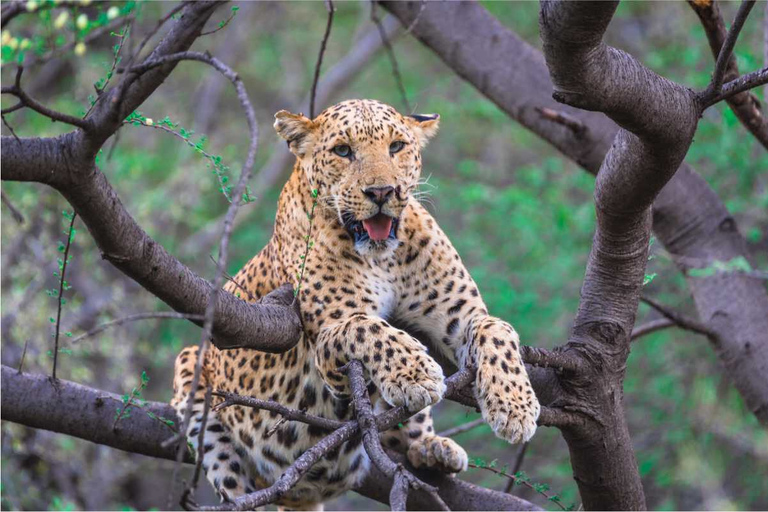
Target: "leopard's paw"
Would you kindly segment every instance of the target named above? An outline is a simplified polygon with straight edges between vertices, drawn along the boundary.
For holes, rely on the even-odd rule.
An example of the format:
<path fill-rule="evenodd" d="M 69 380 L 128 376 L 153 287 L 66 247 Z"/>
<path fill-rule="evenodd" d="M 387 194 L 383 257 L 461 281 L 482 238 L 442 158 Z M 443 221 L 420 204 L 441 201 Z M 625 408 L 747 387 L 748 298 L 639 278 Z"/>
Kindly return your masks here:
<path fill-rule="evenodd" d="M 373 379 L 378 381 L 377 386 L 384 400 L 391 405 L 395 406 L 404 405 L 411 411 L 419 411 L 440 401 L 446 389 L 442 367 L 424 352 L 408 354 L 411 359 L 404 364 L 400 362 L 388 364 L 390 370 L 385 369 L 385 365 L 380 366 L 378 374 Z"/>
<path fill-rule="evenodd" d="M 529 441 L 535 433 L 537 426 L 536 422 L 540 412 L 540 405 L 532 389 L 524 370 L 513 379 L 504 373 L 493 372 L 491 367 L 479 370 L 476 383 L 478 400 L 483 417 L 498 437 L 513 443 L 521 443 Z"/>
<path fill-rule="evenodd" d="M 416 440 L 409 445 L 408 454 L 407 454 L 409 462 L 416 468 L 424 467 L 437 469 L 446 473 L 455 473 L 466 470 L 468 465 L 468 457 L 465 451 L 460 445 L 450 438 L 437 436 L 432 436 Z"/>

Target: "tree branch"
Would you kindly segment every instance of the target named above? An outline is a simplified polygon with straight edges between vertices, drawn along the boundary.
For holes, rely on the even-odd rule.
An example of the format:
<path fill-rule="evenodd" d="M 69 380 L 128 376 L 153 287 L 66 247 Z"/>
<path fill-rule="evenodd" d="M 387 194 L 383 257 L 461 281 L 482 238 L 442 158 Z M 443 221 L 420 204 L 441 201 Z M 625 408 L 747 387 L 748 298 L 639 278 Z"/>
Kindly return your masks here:
<path fill-rule="evenodd" d="M 97 390 L 60 379 L 58 387 L 54 387 L 46 376 L 22 373 L 2 365 L 2 420 L 69 435 L 129 452 L 170 460 L 175 458 L 173 447 L 164 448 L 162 444 L 168 433 L 168 426 L 140 411 L 120 421 L 116 430 L 111 428 L 122 401 L 119 395 Z M 538 507 L 519 498 L 473 485 L 462 480 L 431 472 L 415 471 L 417 475 L 429 484 L 437 487 L 441 497 L 454 510 L 542 510 Z M 369 475 L 355 491 L 386 504 L 393 481 L 373 468 Z M 166 403 L 148 402 L 140 409 L 159 418 L 175 418 L 175 411 Z M 409 497 L 409 509 L 414 510 L 425 510 L 434 504 L 429 495 L 421 491 L 412 491 Z M 404 459 L 388 452 L 396 463 L 402 463 Z M 191 454 L 187 453 L 185 463 L 194 463 Z M 347 430 L 344 436 L 351 435 L 349 423 L 345 424 Z"/>
<path fill-rule="evenodd" d="M 642 337 L 657 331 L 677 325 L 674 322 L 666 318 L 659 318 L 634 327 L 631 336 L 631 340 L 634 341 Z"/>
<path fill-rule="evenodd" d="M 665 318 L 682 328 L 705 336 L 715 343 L 717 342 L 717 335 L 710 330 L 706 325 L 697 320 L 682 314 L 664 305 L 652 298 L 644 295 L 641 300 L 662 314 Z"/>
<path fill-rule="evenodd" d="M 708 98 L 704 104 L 706 108 L 717 103 L 722 100 L 726 100 L 734 96 L 768 83 L 768 66 L 759 70 L 749 73 L 731 81 L 722 86 L 719 93 Z"/>
<path fill-rule="evenodd" d="M 719 93 L 722 86 L 728 65 L 731 58 L 734 47 L 743 26 L 751 10 L 755 4 L 755 0 L 743 0 L 739 8 L 732 24 L 718 54 L 714 71 L 707 95 L 713 95 Z"/>

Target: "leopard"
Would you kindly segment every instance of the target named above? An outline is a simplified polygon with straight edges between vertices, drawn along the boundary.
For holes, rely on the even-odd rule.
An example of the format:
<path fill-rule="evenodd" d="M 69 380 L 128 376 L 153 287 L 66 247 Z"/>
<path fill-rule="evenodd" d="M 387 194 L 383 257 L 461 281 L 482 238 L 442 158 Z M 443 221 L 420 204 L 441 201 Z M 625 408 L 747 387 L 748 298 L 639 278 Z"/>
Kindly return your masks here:
<path fill-rule="evenodd" d="M 377 412 L 402 405 L 415 415 L 398 427 L 381 434 L 382 445 L 405 454 L 411 465 L 455 474 L 467 469 L 468 455 L 458 443 L 435 432 L 431 407 L 440 401 L 447 387 L 438 356 L 460 368 L 476 368 L 473 391 L 483 418 L 498 437 L 513 443 L 527 442 L 535 432 L 540 408 L 521 357 L 519 335 L 509 323 L 490 315 L 476 285 L 454 246 L 418 198 L 422 166 L 422 150 L 438 130 L 440 115 L 402 115 L 391 106 L 375 100 L 346 100 L 328 108 L 312 119 L 283 110 L 275 114 L 274 128 L 295 158 L 294 168 L 280 195 L 271 240 L 223 288 L 247 301 L 256 301 L 287 282 L 296 289 L 303 332 L 296 346 L 280 354 L 244 348 L 221 350 L 213 346 L 204 352 L 197 389 L 192 390 L 193 376 L 202 349 L 194 345 L 182 350 L 175 361 L 172 404 L 181 419 L 189 405 L 193 414 L 185 435 L 197 454 L 207 388 L 274 401 L 316 416 L 343 421 L 353 418 L 350 386 L 341 368 L 353 359 L 363 363 L 368 390 Z M 318 426 L 283 420 L 277 413 L 234 405 L 209 413 L 203 434 L 202 470 L 224 502 L 272 485 L 296 459 L 330 432 Z M 322 510 L 323 503 L 361 484 L 372 465 L 358 436 L 330 452 L 276 503 L 282 507 L 297 510 Z M 418 340 L 410 332 L 424 333 Z"/>

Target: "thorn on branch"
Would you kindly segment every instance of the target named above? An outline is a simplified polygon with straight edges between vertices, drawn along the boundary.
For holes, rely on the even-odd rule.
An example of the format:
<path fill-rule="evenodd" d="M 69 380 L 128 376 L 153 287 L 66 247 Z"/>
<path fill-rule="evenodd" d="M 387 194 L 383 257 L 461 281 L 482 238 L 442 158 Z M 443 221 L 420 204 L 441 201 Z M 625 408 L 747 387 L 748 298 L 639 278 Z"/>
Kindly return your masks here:
<path fill-rule="evenodd" d="M 544 107 L 535 107 L 535 109 L 543 118 L 562 125 L 566 127 L 578 137 L 584 136 L 587 131 L 587 127 L 582 122 L 566 113 L 561 111 L 559 111 Z"/>

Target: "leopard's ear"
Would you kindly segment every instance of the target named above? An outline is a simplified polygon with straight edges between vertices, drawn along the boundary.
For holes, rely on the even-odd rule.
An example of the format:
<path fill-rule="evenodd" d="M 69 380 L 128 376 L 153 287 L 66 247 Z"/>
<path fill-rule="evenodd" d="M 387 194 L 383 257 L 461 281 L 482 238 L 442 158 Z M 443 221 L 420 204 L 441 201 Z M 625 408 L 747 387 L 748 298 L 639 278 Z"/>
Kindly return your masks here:
<path fill-rule="evenodd" d="M 429 114 L 427 115 L 413 114 L 406 117 L 406 120 L 412 129 L 416 134 L 422 147 L 426 146 L 427 142 L 436 134 L 438 130 L 440 117 L 439 114 Z"/>
<path fill-rule="evenodd" d="M 274 128 L 279 135 L 287 141 L 289 148 L 296 156 L 301 158 L 310 151 L 315 139 L 317 124 L 302 114 L 294 114 L 285 110 L 281 110 L 275 114 Z"/>

